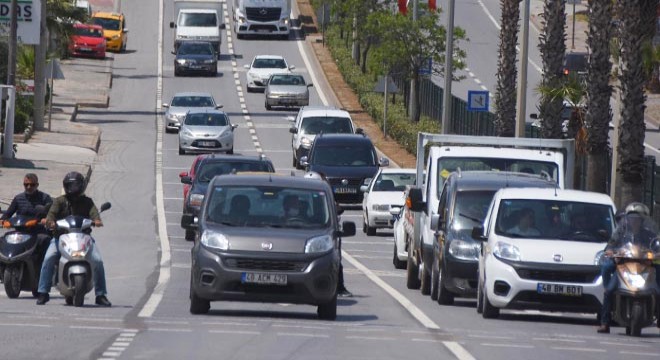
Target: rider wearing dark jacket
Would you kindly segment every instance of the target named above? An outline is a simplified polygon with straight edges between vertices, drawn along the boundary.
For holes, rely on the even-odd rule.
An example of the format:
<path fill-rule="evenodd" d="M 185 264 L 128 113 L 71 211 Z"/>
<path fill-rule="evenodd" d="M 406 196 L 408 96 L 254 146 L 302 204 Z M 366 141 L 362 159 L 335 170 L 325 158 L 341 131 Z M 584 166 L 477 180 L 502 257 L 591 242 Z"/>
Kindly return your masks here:
<path fill-rule="evenodd" d="M 0 220 L 6 220 L 10 218 L 15 214 L 31 217 L 36 217 L 39 215 L 36 207 L 39 205 L 43 206 L 47 208 L 53 203 L 52 198 L 47 194 L 38 190 L 38 177 L 32 173 L 25 174 L 23 181 L 25 191 L 16 195 L 13 199 L 8 209 L 0 216 Z"/>

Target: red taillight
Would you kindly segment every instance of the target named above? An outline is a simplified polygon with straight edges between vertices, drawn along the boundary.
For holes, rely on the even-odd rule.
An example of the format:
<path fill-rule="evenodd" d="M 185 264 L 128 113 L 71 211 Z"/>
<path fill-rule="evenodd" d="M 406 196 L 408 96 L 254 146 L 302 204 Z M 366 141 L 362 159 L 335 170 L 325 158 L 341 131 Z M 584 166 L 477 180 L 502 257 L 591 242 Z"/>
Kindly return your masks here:
<path fill-rule="evenodd" d="M 564 75 L 569 75 L 569 70 L 568 69 L 564 69 Z"/>

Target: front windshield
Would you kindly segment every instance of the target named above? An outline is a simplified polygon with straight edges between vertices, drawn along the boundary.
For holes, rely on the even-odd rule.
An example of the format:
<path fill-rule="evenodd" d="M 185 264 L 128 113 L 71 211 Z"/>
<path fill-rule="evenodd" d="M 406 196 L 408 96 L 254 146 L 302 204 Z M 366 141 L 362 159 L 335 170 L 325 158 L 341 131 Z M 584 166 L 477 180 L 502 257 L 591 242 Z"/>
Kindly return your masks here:
<path fill-rule="evenodd" d="M 459 191 L 456 196 L 451 228 L 457 231 L 472 231 L 473 227 L 478 226 L 482 224 L 494 195 L 495 191 Z"/>
<path fill-rule="evenodd" d="M 75 27 L 74 30 L 74 35 L 79 36 L 91 37 L 102 38 L 103 34 L 102 30 L 86 27 Z"/>
<path fill-rule="evenodd" d="M 199 27 L 218 27 L 217 22 L 215 14 L 211 13 L 182 13 L 180 16 L 178 26 Z"/>
<path fill-rule="evenodd" d="M 345 133 L 349 134 L 354 132 L 353 131 L 350 118 L 338 117 L 305 117 L 302 121 L 300 133 L 304 135 L 316 135 L 321 133 Z"/>
<path fill-rule="evenodd" d="M 444 182 L 449 175 L 460 168 L 461 171 L 499 171 L 518 172 L 541 175 L 547 173 L 553 180 L 558 181 L 559 173 L 558 167 L 556 163 L 549 161 L 541 161 L 521 159 L 462 157 L 441 157 L 438 161 L 438 182 L 437 187 L 439 192 L 442 189 Z"/>
<path fill-rule="evenodd" d="M 273 75 L 268 83 L 271 85 L 291 85 L 296 86 L 301 85 L 305 85 L 305 81 L 303 77 L 299 75 Z"/>
<path fill-rule="evenodd" d="M 181 107 L 214 107 L 215 103 L 212 97 L 204 96 L 175 96 L 172 100 L 170 106 Z"/>
<path fill-rule="evenodd" d="M 376 180 L 371 191 L 382 191 L 389 192 L 404 191 L 407 185 L 414 185 L 416 176 L 415 174 L 401 173 L 381 173 Z"/>
<path fill-rule="evenodd" d="M 510 199 L 501 201 L 495 225 L 495 232 L 499 235 L 510 237 L 538 238 L 556 240 L 564 240 L 590 242 L 607 242 L 612 234 L 614 226 L 614 216 L 612 207 L 607 205 L 580 202 L 576 201 L 563 201 L 532 199 Z"/>
<path fill-rule="evenodd" d="M 194 113 L 187 115 L 184 121 L 185 125 L 194 126 L 227 126 L 229 122 L 228 118 L 225 114 L 211 113 Z"/>
<path fill-rule="evenodd" d="M 212 189 L 206 208 L 206 219 L 211 222 L 233 227 L 260 227 L 316 229 L 327 228 L 331 223 L 328 197 L 325 192 L 316 190 L 289 188 L 284 188 L 269 186 L 246 186 L 235 185 L 231 186 L 217 186 Z"/>
<path fill-rule="evenodd" d="M 100 25 L 103 29 L 116 31 L 120 30 L 120 21 L 116 19 L 111 19 L 95 17 L 93 18 L 92 19 L 92 23 L 96 25 Z"/>
<path fill-rule="evenodd" d="M 272 58 L 274 59 L 260 58 L 262 59 L 255 59 L 252 65 L 253 68 L 270 68 L 285 69 L 288 67 L 283 59 Z"/>
<path fill-rule="evenodd" d="M 376 158 L 373 149 L 367 146 L 361 145 L 335 145 L 333 146 L 320 146 L 315 149 L 312 161 L 313 165 L 328 166 L 376 166 Z"/>
<path fill-rule="evenodd" d="M 214 51 L 212 45 L 209 43 L 187 43 L 183 42 L 180 46 L 178 50 L 178 55 L 213 55 Z"/>
<path fill-rule="evenodd" d="M 203 167 L 199 170 L 199 174 L 196 178 L 196 181 L 203 183 L 209 183 L 215 176 L 227 174 L 234 172 L 273 172 L 266 162 L 258 161 L 213 161 L 205 163 Z"/>

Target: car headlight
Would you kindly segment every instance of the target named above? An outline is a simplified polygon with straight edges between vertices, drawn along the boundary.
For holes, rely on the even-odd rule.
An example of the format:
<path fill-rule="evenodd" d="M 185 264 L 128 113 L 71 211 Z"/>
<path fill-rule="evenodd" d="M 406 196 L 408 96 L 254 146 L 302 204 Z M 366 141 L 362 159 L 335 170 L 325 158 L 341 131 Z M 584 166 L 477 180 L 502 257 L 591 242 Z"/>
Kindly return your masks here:
<path fill-rule="evenodd" d="M 243 24 L 247 22 L 247 19 L 243 16 L 238 16 L 238 20 L 240 24 Z"/>
<path fill-rule="evenodd" d="M 288 18 L 284 18 L 280 20 L 282 21 L 281 22 L 286 25 L 289 23 L 290 19 Z"/>
<path fill-rule="evenodd" d="M 455 239 L 450 242 L 449 247 L 449 253 L 453 256 L 459 259 L 477 261 L 479 256 L 480 251 L 480 244 L 473 241 L 469 241 L 463 240 Z"/>
<path fill-rule="evenodd" d="M 180 65 L 185 65 L 186 61 L 185 59 L 177 59 L 174 61 Z"/>
<path fill-rule="evenodd" d="M 302 137 L 300 141 L 302 147 L 308 148 L 311 147 L 312 143 L 312 141 L 311 139 L 306 137 Z"/>
<path fill-rule="evenodd" d="M 88 252 L 91 248 L 92 240 L 90 236 L 86 234 L 62 234 L 59 239 L 61 249 L 71 257 L 85 257 Z M 82 235 L 82 239 L 80 238 Z"/>
<path fill-rule="evenodd" d="M 331 236 L 327 235 L 315 237 L 314 238 L 308 239 L 305 245 L 305 253 L 320 253 L 328 251 L 334 247 L 333 241 Z"/>
<path fill-rule="evenodd" d="M 222 250 L 228 250 L 230 246 L 229 241 L 223 234 L 207 230 L 205 230 L 202 234 L 200 241 L 202 245 L 212 248 Z"/>
<path fill-rule="evenodd" d="M 201 207 L 201 205 L 204 199 L 205 195 L 203 194 L 191 194 L 189 197 L 189 205 L 195 207 Z"/>
<path fill-rule="evenodd" d="M 212 64 L 216 61 L 212 59 L 206 59 L 208 60 L 204 60 L 203 63 L 206 64 Z"/>
<path fill-rule="evenodd" d="M 646 283 L 648 276 L 648 272 L 643 273 L 639 274 L 634 274 L 627 272 L 623 272 L 623 276 L 625 281 L 633 287 L 636 288 L 643 288 L 646 284 Z"/>
<path fill-rule="evenodd" d="M 602 265 L 603 262 L 605 258 L 604 250 L 603 252 L 602 250 L 598 252 L 597 253 L 594 259 L 594 265 L 598 265 L 598 266 Z"/>
<path fill-rule="evenodd" d="M 113 35 L 112 38 L 114 40 L 116 40 L 120 38 L 120 36 L 118 35 Z"/>
<path fill-rule="evenodd" d="M 216 137 L 218 138 L 225 138 L 233 134 L 231 131 L 225 131 L 223 132 Z"/>
<path fill-rule="evenodd" d="M 260 76 L 259 75 L 254 73 L 248 72 L 247 74 L 249 78 L 256 80 L 260 80 Z"/>
<path fill-rule="evenodd" d="M 390 206 L 388 205 L 377 204 L 373 204 L 372 206 L 372 210 L 374 211 L 378 211 L 385 212 L 389 211 Z"/>
<path fill-rule="evenodd" d="M 19 244 L 29 240 L 32 237 L 28 234 L 14 233 L 10 234 L 5 235 L 5 241 L 9 244 Z"/>
<path fill-rule="evenodd" d="M 194 135 L 190 130 L 186 129 L 185 129 L 180 132 L 181 137 L 182 136 L 189 137 L 194 137 Z"/>
<path fill-rule="evenodd" d="M 493 249 L 493 254 L 497 257 L 506 260 L 517 261 L 521 261 L 521 255 L 519 249 L 515 246 L 501 241 L 496 243 Z"/>

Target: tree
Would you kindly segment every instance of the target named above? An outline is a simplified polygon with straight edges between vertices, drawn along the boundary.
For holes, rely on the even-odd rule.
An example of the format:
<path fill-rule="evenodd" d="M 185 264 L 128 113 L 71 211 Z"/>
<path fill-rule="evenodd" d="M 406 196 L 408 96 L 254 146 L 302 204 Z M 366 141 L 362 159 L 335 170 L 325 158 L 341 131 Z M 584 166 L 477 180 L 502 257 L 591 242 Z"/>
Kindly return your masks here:
<path fill-rule="evenodd" d="M 511 95 L 516 94 L 516 85 L 517 73 L 516 58 L 517 52 L 516 48 L 518 40 L 518 25 L 520 17 L 519 5 L 522 0 L 501 0 L 501 25 L 497 77 L 497 86 L 495 95 L 496 113 L 496 122 L 495 127 L 498 136 L 514 137 L 515 133 L 516 101 L 516 97 Z"/>
<path fill-rule="evenodd" d="M 617 4 L 621 20 L 619 31 L 621 50 L 621 75 L 620 79 L 621 117 L 619 140 L 619 171 L 621 175 L 621 193 L 620 204 L 626 204 L 632 201 L 641 201 L 643 197 L 643 183 L 645 174 L 644 157 L 644 146 L 645 130 L 644 115 L 646 98 L 643 88 L 646 79 L 644 74 L 642 60 L 642 46 L 645 38 L 643 33 L 644 29 L 641 13 L 643 0 L 619 0 Z"/>
<path fill-rule="evenodd" d="M 57 45 L 55 52 L 62 56 L 66 56 L 69 38 L 72 33 L 72 25 L 76 22 L 87 22 L 87 14 L 84 9 L 74 6 L 72 1 L 68 0 L 47 0 L 47 25 L 50 37 L 56 41 Z"/>
<path fill-rule="evenodd" d="M 607 193 L 607 173 L 602 170 L 608 168 L 608 155 L 610 148 L 608 143 L 609 135 L 609 124 L 612 119 L 612 111 L 610 105 L 610 99 L 612 95 L 612 87 L 609 83 L 612 66 L 610 59 L 610 41 L 612 34 L 612 27 L 611 20 L 613 13 L 613 5 L 611 0 L 589 0 L 589 30 L 587 36 L 587 44 L 590 50 L 590 57 L 588 65 L 586 102 L 587 111 L 586 116 L 586 123 L 589 129 L 587 136 L 587 190 L 596 192 Z"/>
<path fill-rule="evenodd" d="M 542 87 L 553 88 L 559 88 L 562 86 L 563 76 L 561 69 L 563 59 L 566 49 L 565 40 L 566 36 L 565 31 L 566 20 L 565 13 L 565 0 L 545 0 L 544 11 L 542 15 L 543 21 L 543 31 L 540 37 L 539 49 L 541 53 L 543 66 L 543 72 Z M 561 113 L 563 105 L 563 99 L 555 98 L 541 94 L 539 113 L 541 120 L 543 138 L 561 138 L 562 134 L 562 124 Z"/>

